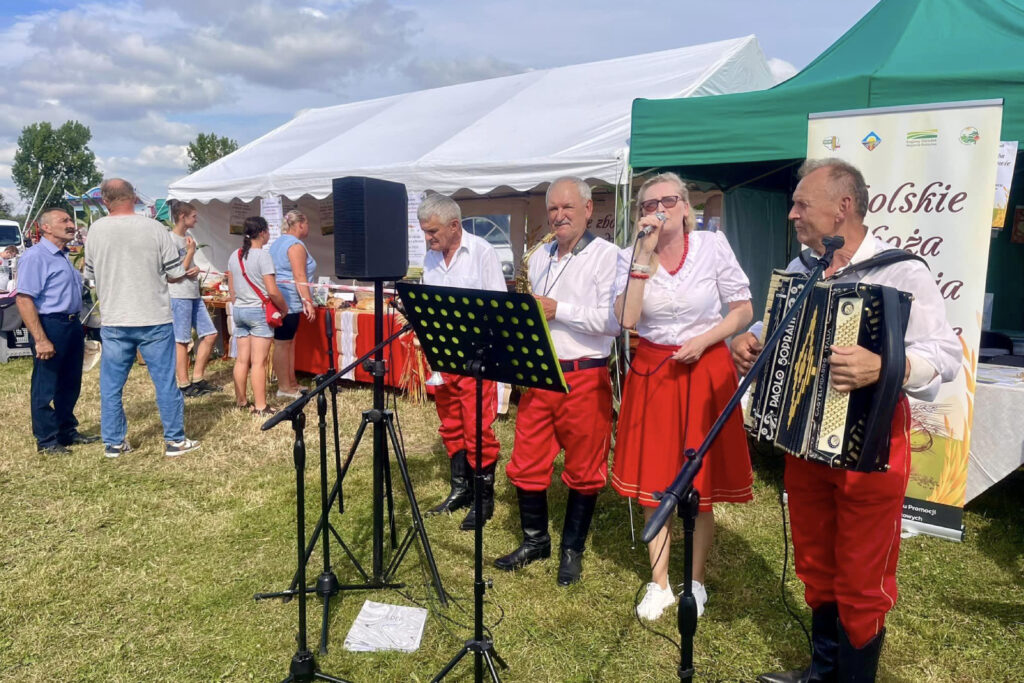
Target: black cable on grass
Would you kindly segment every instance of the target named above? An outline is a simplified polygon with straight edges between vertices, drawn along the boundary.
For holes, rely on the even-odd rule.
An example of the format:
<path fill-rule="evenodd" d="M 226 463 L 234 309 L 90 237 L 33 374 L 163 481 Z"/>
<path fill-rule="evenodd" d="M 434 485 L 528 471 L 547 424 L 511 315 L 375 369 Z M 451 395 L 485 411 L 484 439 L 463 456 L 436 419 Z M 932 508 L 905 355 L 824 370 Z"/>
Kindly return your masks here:
<path fill-rule="evenodd" d="M 780 584 L 780 591 L 782 602 L 787 612 L 800 627 L 805 636 L 809 653 L 813 658 L 813 648 L 809 631 L 800 617 L 788 602 L 786 592 L 786 580 L 789 556 L 789 549 L 788 530 L 786 512 L 784 484 L 780 477 L 777 481 L 778 487 L 778 498 L 782 520 L 783 560 L 783 566 Z"/>

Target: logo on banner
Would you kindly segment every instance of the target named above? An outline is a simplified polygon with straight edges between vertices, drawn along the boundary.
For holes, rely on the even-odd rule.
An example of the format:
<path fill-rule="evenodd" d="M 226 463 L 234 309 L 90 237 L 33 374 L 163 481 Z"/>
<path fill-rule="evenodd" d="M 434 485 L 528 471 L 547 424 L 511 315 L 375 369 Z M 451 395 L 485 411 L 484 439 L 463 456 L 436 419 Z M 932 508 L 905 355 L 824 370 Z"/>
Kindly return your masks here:
<path fill-rule="evenodd" d="M 934 146 L 937 144 L 938 133 L 938 129 L 925 129 L 927 130 L 909 131 L 906 135 L 906 145 L 909 147 Z"/>
<path fill-rule="evenodd" d="M 863 138 L 861 142 L 868 151 L 872 151 L 880 145 L 882 140 L 878 134 L 872 131 Z"/>
<path fill-rule="evenodd" d="M 834 151 L 840 148 L 840 145 L 837 136 L 830 136 L 832 137 L 825 138 L 822 142 L 823 146 L 830 151 Z"/>
<path fill-rule="evenodd" d="M 959 139 L 962 144 L 967 145 L 975 145 L 980 139 L 980 135 L 978 129 L 972 126 L 968 126 L 961 130 Z"/>

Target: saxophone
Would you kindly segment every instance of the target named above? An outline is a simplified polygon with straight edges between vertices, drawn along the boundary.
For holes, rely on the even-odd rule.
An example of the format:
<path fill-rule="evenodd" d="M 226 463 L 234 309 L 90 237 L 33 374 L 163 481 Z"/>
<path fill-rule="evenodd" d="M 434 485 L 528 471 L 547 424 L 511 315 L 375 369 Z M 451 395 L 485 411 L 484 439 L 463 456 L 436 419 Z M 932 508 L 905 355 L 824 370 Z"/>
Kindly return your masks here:
<path fill-rule="evenodd" d="M 543 245 L 548 244 L 555 238 L 554 232 L 549 232 L 526 251 L 521 261 L 519 272 L 516 278 L 515 285 L 515 291 L 519 293 L 525 293 L 532 294 L 532 288 L 529 276 L 529 261 L 535 251 Z"/>

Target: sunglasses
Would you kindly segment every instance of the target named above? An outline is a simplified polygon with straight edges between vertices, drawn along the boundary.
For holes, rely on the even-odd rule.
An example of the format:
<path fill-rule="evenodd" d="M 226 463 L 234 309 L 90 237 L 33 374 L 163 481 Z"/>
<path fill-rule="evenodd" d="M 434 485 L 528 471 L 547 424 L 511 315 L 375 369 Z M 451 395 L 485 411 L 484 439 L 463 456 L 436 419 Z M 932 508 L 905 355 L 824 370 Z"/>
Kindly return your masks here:
<path fill-rule="evenodd" d="M 659 203 L 665 208 L 668 209 L 674 208 L 681 198 L 680 196 L 666 196 L 659 199 L 652 199 L 641 202 L 640 205 L 645 214 L 653 213 L 657 210 Z"/>

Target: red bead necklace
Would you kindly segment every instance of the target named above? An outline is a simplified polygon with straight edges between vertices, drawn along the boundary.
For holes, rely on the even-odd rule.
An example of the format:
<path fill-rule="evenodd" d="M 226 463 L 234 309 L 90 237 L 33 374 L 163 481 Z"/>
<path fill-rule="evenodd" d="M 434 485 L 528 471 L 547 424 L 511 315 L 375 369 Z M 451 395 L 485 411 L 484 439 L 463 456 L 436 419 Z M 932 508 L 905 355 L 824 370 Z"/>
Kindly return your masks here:
<path fill-rule="evenodd" d="M 681 270 L 686 260 L 688 252 L 689 246 L 689 234 L 684 232 L 684 247 L 681 259 L 675 269 L 669 270 L 669 274 L 674 276 Z"/>

